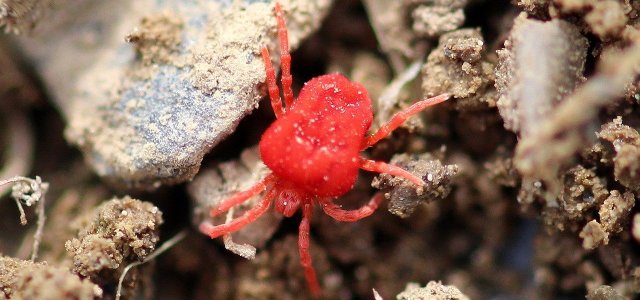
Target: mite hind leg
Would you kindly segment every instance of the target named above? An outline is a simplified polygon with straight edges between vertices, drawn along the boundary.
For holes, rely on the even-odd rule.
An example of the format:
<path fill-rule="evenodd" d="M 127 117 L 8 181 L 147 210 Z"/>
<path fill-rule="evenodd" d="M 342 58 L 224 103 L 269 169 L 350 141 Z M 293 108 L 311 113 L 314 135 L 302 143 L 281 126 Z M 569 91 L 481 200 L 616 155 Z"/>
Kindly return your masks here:
<path fill-rule="evenodd" d="M 312 204 L 304 204 L 303 209 L 303 216 L 299 228 L 299 252 L 301 264 L 303 268 L 305 277 L 311 293 L 316 298 L 320 296 L 321 290 L 316 274 L 315 270 L 312 264 L 312 258 L 309 250 L 310 246 L 310 223 L 312 216 Z"/>
<path fill-rule="evenodd" d="M 333 200 L 328 198 L 326 202 L 320 203 L 325 213 L 334 219 L 338 221 L 345 222 L 354 222 L 369 216 L 378 208 L 380 204 L 384 199 L 383 193 L 376 193 L 368 203 L 357 209 L 353 210 L 345 210 L 331 201 Z"/>

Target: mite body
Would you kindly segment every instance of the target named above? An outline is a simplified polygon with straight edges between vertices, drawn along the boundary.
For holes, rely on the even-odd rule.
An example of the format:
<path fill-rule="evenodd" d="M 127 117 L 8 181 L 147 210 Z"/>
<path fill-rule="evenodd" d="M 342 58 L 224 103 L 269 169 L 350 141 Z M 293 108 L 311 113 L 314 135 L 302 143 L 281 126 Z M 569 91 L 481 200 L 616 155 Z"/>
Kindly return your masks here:
<path fill-rule="evenodd" d="M 312 195 L 320 197 L 335 197 L 340 196 L 351 190 L 355 182 L 360 165 L 361 143 L 371 125 L 373 117 L 370 100 L 364 87 L 359 84 L 351 82 L 341 74 L 331 74 L 317 77 L 311 80 L 304 86 L 295 102 L 286 112 L 267 129 L 260 142 L 260 151 L 262 160 L 273 172 L 277 177 L 285 179 Z"/>
<path fill-rule="evenodd" d="M 353 222 L 372 214 L 384 198 L 379 192 L 367 204 L 356 210 L 345 210 L 332 202 L 353 188 L 359 169 L 402 177 L 420 187 L 424 184 L 422 179 L 394 165 L 361 157 L 360 152 L 387 136 L 407 119 L 428 107 L 447 100 L 446 94 L 417 102 L 405 110 L 398 113 L 372 135 L 367 135 L 373 120 L 371 101 L 366 90 L 362 85 L 350 81 L 341 74 L 331 74 L 319 76 L 306 83 L 295 102 L 293 96 L 290 69 L 291 58 L 289 54 L 287 32 L 281 6 L 276 2 L 275 10 L 278 24 L 281 58 L 281 81 L 284 99 L 284 107 L 267 47 L 262 48 L 270 100 L 277 119 L 264 133 L 259 144 L 260 155 L 264 163 L 272 172 L 261 181 L 245 191 L 238 192 L 211 209 L 210 216 L 217 216 L 263 192 L 263 198 L 252 208 L 226 224 L 214 225 L 207 221 L 200 224 L 200 231 L 214 239 L 239 230 L 265 213 L 273 201 L 276 210 L 287 217 L 302 209 L 302 218 L 299 228 L 299 253 L 306 280 L 312 295 L 318 296 L 322 293 L 312 262 L 309 247 L 310 222 L 314 206 L 319 203 L 325 213 L 338 221 Z"/>

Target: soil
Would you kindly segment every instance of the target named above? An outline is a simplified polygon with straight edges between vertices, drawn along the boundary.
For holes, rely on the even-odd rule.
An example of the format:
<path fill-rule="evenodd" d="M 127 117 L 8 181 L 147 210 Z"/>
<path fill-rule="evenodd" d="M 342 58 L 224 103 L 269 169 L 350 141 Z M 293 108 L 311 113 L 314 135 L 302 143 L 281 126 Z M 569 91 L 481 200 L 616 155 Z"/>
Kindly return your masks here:
<path fill-rule="evenodd" d="M 391 175 L 361 172 L 352 190 L 335 201 L 345 209 L 356 209 L 380 192 L 387 199 L 372 215 L 355 223 L 338 223 L 316 207 L 311 223 L 311 256 L 326 299 L 416 299 L 555 298 L 630 299 L 640 296 L 640 209 L 634 205 L 640 194 L 640 26 L 640 6 L 629 0 L 515 0 L 511 1 L 355 0 L 336 1 L 325 17 L 323 8 L 331 2 L 282 0 L 281 4 L 292 11 L 289 22 L 295 95 L 311 77 L 337 70 L 362 83 L 372 96 L 376 128 L 416 100 L 449 92 L 451 99 L 422 113 L 366 152 L 364 156 L 396 165 L 422 178 L 426 184 L 420 188 Z M 125 299 L 310 299 L 298 252 L 299 213 L 287 219 L 273 210 L 238 232 L 213 241 L 197 231 L 200 222 L 224 223 L 254 206 L 258 197 L 237 206 L 227 215 L 209 217 L 209 210 L 238 191 L 245 190 L 269 174 L 255 145 L 273 117 L 268 99 L 255 97 L 256 88 L 264 97 L 262 61 L 241 56 L 249 49 L 257 57 L 260 45 L 267 44 L 278 66 L 275 19 L 264 2 L 245 6 L 233 5 L 219 11 L 191 56 L 184 56 L 181 32 L 189 23 L 171 10 L 141 18 L 125 37 L 139 56 L 123 73 L 138 79 L 153 78 L 157 65 L 195 66 L 185 77 L 203 93 L 218 93 L 217 85 L 235 86 L 227 92 L 245 96 L 246 106 L 260 107 L 241 122 L 233 134 L 204 157 L 201 167 L 192 164 L 193 181 L 177 184 L 189 178 L 162 178 L 153 191 L 127 189 L 95 174 L 81 152 L 68 145 L 63 132 L 72 125 L 49 99 L 49 86 L 8 36 L 0 37 L 0 165 L 0 181 L 19 175 L 40 176 L 47 184 L 44 220 L 34 204 L 37 188 L 17 185 L 14 202 L 10 185 L 0 187 L 0 299 L 115 299 L 118 293 Z M 12 34 L 26 34 L 34 27 L 47 25 L 47 1 L 0 1 L 0 26 Z M 112 147 L 124 147 L 133 131 L 114 133 Z M 21 225 L 16 201 L 24 206 L 28 225 Z M 162 245 L 185 229 L 188 237 Z M 38 220 L 45 222 L 43 234 L 38 234 Z M 29 261 L 34 243 L 39 254 Z M 322 22 L 320 30 L 301 40 Z M 236 71 L 250 76 L 230 76 Z"/>

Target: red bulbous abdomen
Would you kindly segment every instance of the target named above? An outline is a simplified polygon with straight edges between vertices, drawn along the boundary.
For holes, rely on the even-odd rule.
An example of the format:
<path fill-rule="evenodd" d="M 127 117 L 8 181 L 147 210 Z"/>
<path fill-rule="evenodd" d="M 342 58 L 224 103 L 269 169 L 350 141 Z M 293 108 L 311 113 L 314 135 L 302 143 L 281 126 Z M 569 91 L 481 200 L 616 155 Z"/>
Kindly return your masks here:
<path fill-rule="evenodd" d="M 285 180 L 312 195 L 323 197 L 335 197 L 345 194 L 353 187 L 359 170 L 359 156 L 362 141 L 371 125 L 373 116 L 368 93 L 362 85 L 350 81 L 341 74 L 330 74 L 317 77 L 306 83 L 294 104 L 278 119 L 272 124 L 263 135 L 259 146 L 262 160 L 280 180 Z"/>

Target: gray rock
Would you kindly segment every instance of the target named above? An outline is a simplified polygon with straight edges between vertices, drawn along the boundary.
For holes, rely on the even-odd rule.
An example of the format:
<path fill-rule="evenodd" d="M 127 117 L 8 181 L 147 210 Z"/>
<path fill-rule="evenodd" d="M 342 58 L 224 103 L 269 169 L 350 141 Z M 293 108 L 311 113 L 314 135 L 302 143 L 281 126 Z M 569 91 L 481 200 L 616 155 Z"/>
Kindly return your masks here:
<path fill-rule="evenodd" d="M 67 122 L 66 139 L 82 150 L 87 161 L 100 176 L 120 186 L 146 188 L 190 180 L 197 172 L 204 154 L 233 131 L 240 120 L 254 109 L 263 94 L 259 88 L 265 78 L 263 62 L 259 55 L 261 46 L 268 46 L 273 56 L 277 54 L 276 23 L 271 2 L 246 0 L 242 5 L 231 5 L 229 0 L 207 1 L 128 1 L 60 1 L 64 5 L 40 23 L 30 37 L 20 39 L 21 46 L 34 62 Z M 288 0 L 280 2 L 285 10 L 291 46 L 296 47 L 301 39 L 317 29 L 332 0 L 315 1 Z"/>

